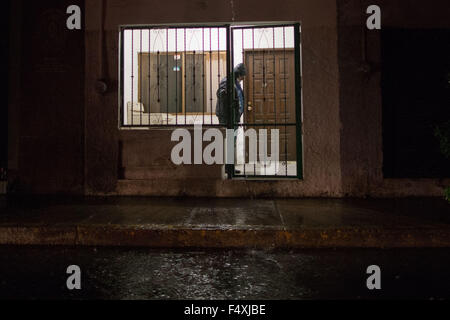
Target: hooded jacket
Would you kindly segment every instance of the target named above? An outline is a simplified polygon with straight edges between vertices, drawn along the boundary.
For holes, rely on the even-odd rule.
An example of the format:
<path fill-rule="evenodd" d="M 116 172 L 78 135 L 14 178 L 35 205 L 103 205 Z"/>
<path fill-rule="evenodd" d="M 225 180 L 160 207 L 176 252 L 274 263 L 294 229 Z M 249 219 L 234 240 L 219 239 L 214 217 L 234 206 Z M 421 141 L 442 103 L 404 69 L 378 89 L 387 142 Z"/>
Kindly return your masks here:
<path fill-rule="evenodd" d="M 216 114 L 219 119 L 220 124 L 225 124 L 228 122 L 230 109 L 234 112 L 234 122 L 238 122 L 242 114 L 239 107 L 239 98 L 237 93 L 238 89 L 235 82 L 234 87 L 234 94 L 231 103 L 231 108 L 228 104 L 227 77 L 226 77 L 221 80 L 218 89 L 216 93 L 217 97 L 216 110 Z"/>

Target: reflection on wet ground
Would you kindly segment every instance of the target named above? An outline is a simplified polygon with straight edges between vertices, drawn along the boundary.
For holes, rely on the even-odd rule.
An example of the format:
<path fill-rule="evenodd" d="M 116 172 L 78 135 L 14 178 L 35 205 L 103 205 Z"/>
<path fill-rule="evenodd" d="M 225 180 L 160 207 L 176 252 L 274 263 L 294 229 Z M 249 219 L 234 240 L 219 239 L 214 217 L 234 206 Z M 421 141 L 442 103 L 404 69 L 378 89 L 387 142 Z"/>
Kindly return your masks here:
<path fill-rule="evenodd" d="M 0 298 L 75 299 L 301 299 L 416 298 L 431 299 L 450 298 L 450 276 L 448 269 L 450 254 L 448 249 L 358 249 L 282 251 L 242 250 L 160 250 L 94 247 L 18 247 L 2 246 L 0 250 Z M 82 272 L 82 291 L 70 291 L 66 289 L 66 268 L 71 264 L 80 265 Z M 382 275 L 382 290 L 373 292 L 366 289 L 367 267 L 373 264 L 380 266 Z"/>

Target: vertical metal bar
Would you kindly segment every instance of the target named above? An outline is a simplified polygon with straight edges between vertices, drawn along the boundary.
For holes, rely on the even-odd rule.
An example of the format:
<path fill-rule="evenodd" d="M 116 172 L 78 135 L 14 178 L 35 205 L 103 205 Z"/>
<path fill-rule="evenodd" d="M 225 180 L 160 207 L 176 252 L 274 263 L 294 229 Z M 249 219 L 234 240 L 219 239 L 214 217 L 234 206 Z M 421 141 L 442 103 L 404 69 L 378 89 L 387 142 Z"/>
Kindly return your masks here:
<path fill-rule="evenodd" d="M 246 150 L 245 135 L 245 131 L 246 113 L 247 109 L 245 105 L 245 101 L 244 101 L 243 120 L 243 124 L 242 128 L 243 134 L 243 149 L 244 161 L 243 168 L 244 176 L 246 176 Z M 242 55 L 242 60 L 245 64 L 247 62 L 245 59 L 244 40 L 244 29 L 241 29 L 241 35 Z M 247 69 L 248 71 L 248 67 L 246 67 Z"/>
<path fill-rule="evenodd" d="M 231 61 L 231 30 L 230 26 L 226 26 L 226 62 L 227 84 L 227 105 L 229 109 L 229 116 L 227 120 L 228 124 L 227 123 L 227 128 L 229 129 L 233 128 L 233 119 L 232 115 L 234 112 L 230 106 L 232 106 L 233 92 L 232 87 L 234 87 L 232 81 L 233 81 Z M 234 174 L 234 160 L 232 165 L 226 165 L 226 171 L 228 175 L 228 179 L 232 178 Z M 220 41 L 219 43 L 220 33 L 218 28 L 218 40 L 219 64 L 220 62 Z M 220 72 L 220 64 L 219 66 L 219 74 Z M 219 76 L 219 83 L 220 81 L 220 74 Z M 234 140 L 234 134 L 233 137 Z"/>
<path fill-rule="evenodd" d="M 218 62 L 218 76 L 217 74 L 218 81 L 218 85 L 220 85 L 220 51 L 220 30 L 221 29 L 217 28 L 217 40 L 218 46 L 217 50 Z M 229 45 L 228 42 L 227 43 L 227 50 L 229 49 Z M 227 34 L 227 41 L 228 41 L 228 33 Z M 228 60 L 227 61 L 228 63 Z"/>
<path fill-rule="evenodd" d="M 184 28 L 184 62 L 183 69 L 185 70 L 184 73 L 184 93 L 186 97 L 187 90 L 186 75 L 186 63 L 187 59 L 186 48 L 187 48 L 186 43 L 186 28 Z M 185 97 L 184 101 L 184 120 L 186 126 L 187 120 L 187 100 Z"/>
<path fill-rule="evenodd" d="M 275 123 L 277 123 L 277 115 L 276 104 L 277 106 L 276 99 L 276 59 L 275 40 L 275 29 L 274 27 L 272 28 L 273 34 L 273 72 L 274 82 L 274 86 L 273 90 L 274 94 L 273 99 L 274 97 L 274 107 L 275 119 Z"/>
<path fill-rule="evenodd" d="M 264 176 L 268 175 L 267 174 L 266 168 L 267 166 L 266 164 L 268 156 L 269 142 L 269 130 L 267 125 L 266 127 L 266 122 L 264 122 L 263 127 L 264 130 L 266 130 L 265 133 L 266 133 L 265 140 L 266 138 L 264 154 L 266 158 L 264 160 Z"/>
<path fill-rule="evenodd" d="M 179 113 L 184 114 L 184 110 L 186 103 L 186 91 L 185 93 L 186 80 L 185 75 L 186 77 L 186 59 L 184 54 L 182 54 L 181 57 L 181 68 L 182 73 L 180 77 L 182 82 L 181 85 L 181 95 L 182 101 L 181 103 L 182 109 Z M 185 119 L 185 123 L 186 125 L 186 121 Z"/>
<path fill-rule="evenodd" d="M 210 81 L 209 79 L 210 85 L 210 115 L 211 119 L 210 120 L 210 124 L 213 124 L 213 102 L 212 79 L 212 28 L 209 28 L 209 43 L 210 47 L 209 54 L 209 61 L 210 69 L 209 67 Z"/>
<path fill-rule="evenodd" d="M 134 31 L 132 28 L 131 33 L 132 34 L 131 41 L 131 112 L 130 110 L 131 116 L 131 124 L 133 127 L 134 113 L 133 115 L 134 93 Z"/>
<path fill-rule="evenodd" d="M 196 52 L 194 49 L 193 54 L 192 74 L 193 80 L 193 86 L 192 84 L 193 90 L 191 91 L 193 91 L 192 95 L 194 111 L 196 106 L 196 91 L 195 84 L 196 79 L 195 74 L 196 70 L 195 66 L 196 62 Z"/>
<path fill-rule="evenodd" d="M 204 28 L 202 28 L 202 124 L 206 123 L 205 122 L 204 120 L 205 110 L 205 56 L 204 52 L 205 48 L 204 47 Z"/>
<path fill-rule="evenodd" d="M 302 147 L 302 126 L 301 111 L 302 113 L 301 96 L 301 51 L 300 53 L 301 39 L 300 26 L 298 23 L 294 25 L 295 65 L 295 86 L 296 90 L 295 94 L 296 116 L 296 135 L 297 157 L 297 176 L 299 179 L 303 179 L 303 170 Z"/>
<path fill-rule="evenodd" d="M 178 124 L 178 50 L 177 46 L 178 38 L 178 28 L 175 28 L 175 65 L 176 63 L 175 70 L 176 70 L 175 75 L 175 96 L 176 114 L 176 124 Z"/>
<path fill-rule="evenodd" d="M 234 71 L 233 70 L 234 66 L 234 55 L 233 57 L 234 49 L 234 35 L 233 31 L 230 26 L 230 33 L 229 31 L 230 37 L 229 41 L 230 45 L 230 63 L 229 61 L 230 66 L 230 70 Z M 231 72 L 232 76 L 232 84 L 231 89 L 232 87 L 232 97 L 234 97 L 236 93 L 235 90 L 235 84 L 236 78 L 235 80 L 234 72 Z M 236 113 L 233 109 L 232 116 L 232 121 L 233 127 L 231 127 L 235 130 L 237 128 L 236 123 L 238 123 L 240 119 L 235 119 L 235 115 Z"/>
<path fill-rule="evenodd" d="M 160 96 L 160 52 L 158 49 L 157 54 L 157 87 L 158 99 L 157 99 L 159 106 L 161 101 Z M 160 113 L 161 111 L 161 107 L 159 111 Z"/>
<path fill-rule="evenodd" d="M 255 104 L 255 67 L 255 55 L 254 36 L 254 28 L 252 28 L 252 103 L 253 117 L 252 122 L 255 122 L 255 118 L 254 114 L 256 105 Z M 254 175 L 256 175 L 256 162 L 258 162 L 258 155 L 255 157 L 257 158 L 255 163 L 254 164 Z M 258 136 L 259 130 L 258 128 L 257 136 Z"/>
<path fill-rule="evenodd" d="M 273 94 L 274 104 L 274 108 L 275 120 L 274 118 L 275 124 L 275 130 L 277 130 L 277 112 L 276 89 L 276 59 L 275 40 L 275 28 L 273 27 L 272 26 L 273 44 Z M 278 171 L 277 172 L 277 167 L 278 163 L 276 161 L 275 166 L 275 176 L 277 175 Z"/>
<path fill-rule="evenodd" d="M 263 72 L 262 76 L 263 76 L 262 82 L 263 96 L 262 111 L 263 113 L 266 106 L 266 74 L 265 55 L 265 51 L 263 47 L 262 52 L 262 59 L 263 59 L 262 64 Z M 268 142 L 269 138 L 268 131 L 266 131 L 266 141 L 265 145 L 266 149 L 264 152 L 265 156 L 268 155 Z M 266 160 L 268 159 L 264 159 L 264 176 L 268 175 L 267 174 L 266 169 Z M 264 124 L 263 128 L 265 131 L 266 127 L 266 122 L 264 119 Z M 261 29 L 260 29 L 263 33 L 265 32 L 265 28 Z"/>
<path fill-rule="evenodd" d="M 262 55 L 263 61 L 262 65 L 263 69 L 262 72 L 263 72 L 262 76 L 263 76 L 262 82 L 263 96 L 263 102 L 267 101 L 266 100 L 266 91 L 265 86 L 266 88 L 266 73 L 265 56 L 265 51 L 263 47 L 262 51 Z"/>
<path fill-rule="evenodd" d="M 288 176 L 288 161 L 287 157 L 288 151 L 287 142 L 288 136 L 286 122 L 287 124 L 287 101 L 286 103 L 287 97 L 286 98 L 287 94 L 286 73 L 286 56 L 285 35 L 285 26 L 283 26 L 283 55 L 284 83 L 284 91 L 285 89 L 284 98 L 284 108 L 285 120 L 284 124 L 285 134 L 285 176 Z"/>
<path fill-rule="evenodd" d="M 235 79 L 233 70 L 234 66 L 234 35 L 233 31 L 229 25 L 227 28 L 227 42 L 229 46 L 227 51 L 229 56 L 227 57 L 228 75 L 231 74 L 231 99 L 234 99 L 235 95 Z M 231 109 L 232 110 L 231 115 L 232 126 L 233 132 L 233 153 L 234 155 L 233 164 L 231 168 L 232 176 L 235 177 L 235 169 L 237 157 L 237 149 L 236 147 L 237 143 L 237 139 L 235 135 L 236 129 L 238 129 L 238 125 L 235 124 L 239 122 L 239 119 L 235 119 L 235 114 L 236 114 L 235 110 Z"/>
<path fill-rule="evenodd" d="M 169 124 L 169 57 L 168 53 L 169 49 L 169 30 L 170 29 L 166 28 L 166 108 L 167 124 Z"/>
<path fill-rule="evenodd" d="M 140 29 L 140 44 L 139 63 L 139 86 L 140 112 L 140 126 L 142 126 L 142 111 L 143 113 L 142 107 L 143 103 L 142 98 L 142 71 L 143 67 L 142 44 L 142 29 Z"/>
<path fill-rule="evenodd" d="M 121 104 L 120 115 L 120 120 L 121 126 L 125 126 L 125 121 L 124 117 L 125 113 L 126 103 L 124 95 L 124 38 L 125 30 L 127 29 L 121 29 L 120 34 L 120 72 L 121 70 L 120 77 L 121 81 L 120 82 L 120 93 L 121 101 L 120 106 Z"/>
<path fill-rule="evenodd" d="M 149 63 L 148 72 L 148 82 L 149 86 L 148 99 L 148 124 L 151 125 L 151 29 L 149 29 L 149 58 L 148 65 Z"/>

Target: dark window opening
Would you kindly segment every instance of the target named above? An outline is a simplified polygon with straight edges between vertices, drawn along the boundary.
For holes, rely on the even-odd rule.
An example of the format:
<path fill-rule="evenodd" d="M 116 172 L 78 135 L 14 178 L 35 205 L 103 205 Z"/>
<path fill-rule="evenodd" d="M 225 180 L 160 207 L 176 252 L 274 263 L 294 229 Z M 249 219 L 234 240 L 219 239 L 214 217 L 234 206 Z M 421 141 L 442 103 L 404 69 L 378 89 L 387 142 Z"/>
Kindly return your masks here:
<path fill-rule="evenodd" d="M 383 112 L 383 173 L 386 178 L 439 178 L 450 177 L 450 162 L 441 153 L 438 141 L 434 135 L 434 126 L 450 120 L 450 30 L 417 30 L 383 29 L 381 33 L 382 37 L 382 90 Z"/>

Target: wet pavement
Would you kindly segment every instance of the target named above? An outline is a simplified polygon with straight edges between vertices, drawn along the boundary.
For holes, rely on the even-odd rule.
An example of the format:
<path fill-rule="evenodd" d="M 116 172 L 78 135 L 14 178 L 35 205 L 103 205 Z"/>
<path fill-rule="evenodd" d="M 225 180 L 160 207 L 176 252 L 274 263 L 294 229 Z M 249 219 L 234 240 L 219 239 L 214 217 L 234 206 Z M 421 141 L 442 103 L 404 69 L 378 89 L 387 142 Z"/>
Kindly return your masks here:
<path fill-rule="evenodd" d="M 250 299 L 438 299 L 450 299 L 450 249 L 352 249 L 266 250 L 182 250 L 164 249 L 160 250 L 98 247 L 56 247 L 0 246 L 0 299 L 18 298 L 33 299 Z M 69 291 L 66 287 L 66 267 L 75 264 L 81 267 L 81 291 Z M 366 268 L 374 263 L 381 268 L 381 290 L 369 291 L 366 286 Z"/>
<path fill-rule="evenodd" d="M 362 226 L 383 227 L 398 225 L 403 227 L 414 226 L 419 222 L 423 225 L 433 225 L 437 224 L 450 225 L 450 204 L 441 198 L 362 199 L 255 199 L 181 198 L 121 197 L 0 197 L 2 201 L 0 207 L 0 224 L 69 225 L 75 224 L 86 225 L 163 225 L 175 227 L 200 227 L 213 228 L 217 227 L 254 228 L 268 227 L 290 229 L 305 227 L 328 227 Z"/>
<path fill-rule="evenodd" d="M 22 197 L 5 199 L 0 207 L 0 244 L 22 244 L 27 245 L 46 244 L 67 245 L 144 246 L 157 248 L 164 247 L 263 248 L 374 247 L 450 247 L 450 204 L 440 198 L 396 199 L 207 199 L 183 198 L 114 197 L 107 198 Z"/>

